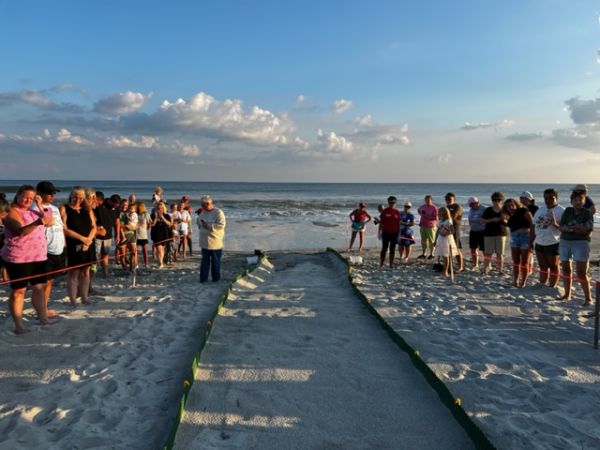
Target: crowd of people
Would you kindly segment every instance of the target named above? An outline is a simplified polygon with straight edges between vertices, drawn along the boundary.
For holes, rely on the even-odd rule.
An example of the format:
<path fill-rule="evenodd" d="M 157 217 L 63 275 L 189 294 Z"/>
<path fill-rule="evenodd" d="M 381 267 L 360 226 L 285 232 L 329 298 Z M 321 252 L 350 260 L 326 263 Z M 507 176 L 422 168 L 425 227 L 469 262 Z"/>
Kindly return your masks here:
<path fill-rule="evenodd" d="M 48 308 L 54 278 L 66 272 L 68 297 L 72 306 L 76 306 L 78 298 L 84 304 L 90 304 L 89 296 L 96 293 L 92 286 L 93 273 L 97 270 L 102 277 L 109 277 L 109 257 L 114 254 L 114 262 L 123 269 L 133 272 L 139 267 L 138 252 L 141 252 L 143 267 L 149 267 L 150 257 L 154 260 L 153 268 L 158 269 L 193 254 L 192 237 L 192 216 L 194 212 L 187 195 L 178 202 L 172 203 L 168 211 L 162 188 L 157 187 L 153 195 L 150 210 L 133 195 L 122 198 L 117 193 L 106 198 L 103 192 L 79 186 L 73 187 L 65 204 L 58 206 L 53 203 L 58 190 L 51 181 L 42 181 L 35 186 L 23 185 L 19 187 L 13 201 L 9 203 L 5 194 L 0 193 L 0 266 L 2 284 L 10 283 L 9 307 L 17 335 L 27 332 L 22 322 L 26 288 L 31 285 L 31 301 L 41 324 L 50 324 L 58 314 Z M 208 281 L 209 271 L 213 281 L 219 281 L 221 270 L 220 264 L 226 222 L 223 211 L 215 207 L 210 196 L 201 196 L 201 207 L 195 211 L 201 251 L 200 282 Z M 149 254 L 149 236 L 151 241 L 151 257 Z"/>
<path fill-rule="evenodd" d="M 527 285 L 528 279 L 533 272 L 533 255 L 537 261 L 539 273 L 539 284 L 557 287 L 562 277 L 565 292 L 559 299 L 572 300 L 573 262 L 576 278 L 580 282 L 585 299 L 584 304 L 592 304 L 589 271 L 590 249 L 594 215 L 596 210 L 593 200 L 588 196 L 587 185 L 577 184 L 571 190 L 569 207 L 559 205 L 557 191 L 550 187 L 543 192 L 543 205 L 538 206 L 532 194 L 526 190 L 515 197 L 506 199 L 502 192 L 491 193 L 491 206 L 483 206 L 477 197 L 470 197 L 466 204 L 468 208 L 467 219 L 469 225 L 468 244 L 470 255 L 470 270 L 480 270 L 486 274 L 503 274 L 505 246 L 509 243 L 512 260 L 512 282 L 515 287 L 521 288 Z M 379 216 L 374 218 L 369 214 L 364 203 L 350 213 L 353 231 L 348 250 L 352 249 L 357 232 L 362 250 L 366 224 L 372 220 L 378 227 L 378 235 L 381 242 L 380 268 L 384 267 L 387 256 L 390 268 L 394 267 L 395 250 L 398 245 L 401 259 L 407 260 L 411 254 L 411 248 L 416 242 L 412 228 L 418 226 L 422 251 L 418 259 L 433 259 L 435 254 L 441 259 L 441 274 L 448 277 L 452 270 L 456 259 L 456 273 L 465 270 L 461 229 L 465 211 L 450 191 L 445 197 L 445 205 L 440 207 L 434 204 L 431 194 L 424 197 L 424 203 L 416 209 L 420 217 L 417 225 L 412 210 L 412 203 L 405 201 L 402 212 L 396 208 L 397 198 L 390 195 L 387 206 L 378 205 Z M 497 271 L 491 271 L 494 260 Z"/>

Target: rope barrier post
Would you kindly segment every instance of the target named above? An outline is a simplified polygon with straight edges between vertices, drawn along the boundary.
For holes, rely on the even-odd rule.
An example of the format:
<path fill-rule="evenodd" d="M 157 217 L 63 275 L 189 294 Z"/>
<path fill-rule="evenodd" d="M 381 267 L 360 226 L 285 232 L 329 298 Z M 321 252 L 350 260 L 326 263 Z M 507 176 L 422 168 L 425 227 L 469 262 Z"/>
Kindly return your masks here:
<path fill-rule="evenodd" d="M 595 287 L 595 303 L 594 326 L 595 330 L 594 333 L 594 349 L 598 349 L 599 334 L 600 318 L 600 280 L 600 263 L 600 259 L 598 263 L 599 263 L 597 271 L 598 274 L 596 278 Z"/>

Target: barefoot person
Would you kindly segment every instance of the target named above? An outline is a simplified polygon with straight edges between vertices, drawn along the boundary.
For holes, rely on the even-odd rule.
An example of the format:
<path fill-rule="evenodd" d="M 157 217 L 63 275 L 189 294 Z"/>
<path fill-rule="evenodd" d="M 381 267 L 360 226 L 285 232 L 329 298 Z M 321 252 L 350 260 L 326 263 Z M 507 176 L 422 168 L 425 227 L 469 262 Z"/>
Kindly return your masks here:
<path fill-rule="evenodd" d="M 399 255 L 400 259 L 407 261 L 410 258 L 412 247 L 414 243 L 414 235 L 412 227 L 413 227 L 415 218 L 411 211 L 412 205 L 410 201 L 405 201 L 403 210 L 400 215 L 400 226 Z"/>
<path fill-rule="evenodd" d="M 479 269 L 479 264 L 480 252 L 484 252 L 484 235 L 485 225 L 481 221 L 482 215 L 486 208 L 485 206 L 481 205 L 477 197 L 470 197 L 467 202 L 469 209 L 468 220 L 470 228 L 469 235 L 469 245 L 471 256 L 471 269 Z"/>
<path fill-rule="evenodd" d="M 148 231 L 151 225 L 151 220 L 150 216 L 147 211 L 145 204 L 141 202 L 136 202 L 136 210 L 138 217 L 138 227 L 136 231 L 136 242 L 137 246 L 142 248 L 142 253 L 145 269 L 148 265 L 149 260 L 148 249 Z"/>
<path fill-rule="evenodd" d="M 357 234 L 359 235 L 359 246 L 358 250 L 361 251 L 363 247 L 364 243 L 364 237 L 366 226 L 366 224 L 372 220 L 372 216 L 368 212 L 366 209 L 366 203 L 361 202 L 356 209 L 353 210 L 349 215 L 351 222 L 351 228 L 352 230 L 350 242 L 348 248 L 350 252 L 355 241 Z"/>
<path fill-rule="evenodd" d="M 4 262 L 1 256 L 5 238 L 5 227 L 3 221 L 6 217 L 10 211 L 10 204 L 6 199 L 6 195 L 0 191 L 0 282 L 8 282 L 8 274 L 7 274 Z"/>
<path fill-rule="evenodd" d="M 15 334 L 22 334 L 26 332 L 22 320 L 25 292 L 28 285 L 32 285 L 32 303 L 37 313 L 39 321 L 44 325 L 49 323 L 44 292 L 46 282 L 47 262 L 47 242 L 44 232 L 46 227 L 52 226 L 53 220 L 51 215 L 44 215 L 42 202 L 34 187 L 29 185 L 23 185 L 18 190 L 9 213 L 3 220 L 5 228 L 5 243 L 2 249 L 2 256 L 11 280 L 10 287 L 9 306 L 11 315 L 15 324 Z M 37 211 L 30 209 L 35 200 L 37 207 Z M 34 277 L 25 280 L 21 278 Z"/>
<path fill-rule="evenodd" d="M 566 208 L 559 222 L 561 231 L 559 247 L 560 257 L 565 291 L 561 299 L 571 300 L 572 284 L 572 273 L 571 260 L 575 260 L 576 271 L 577 277 L 582 287 L 585 299 L 584 305 L 592 304 L 588 272 L 591 235 L 593 227 L 593 216 L 590 210 L 585 208 L 585 193 L 580 192 L 573 192 L 571 196 L 571 206 Z"/>
<path fill-rule="evenodd" d="M 209 269 L 210 270 L 212 281 L 215 282 L 219 281 L 221 276 L 221 260 L 226 222 L 225 214 L 220 209 L 215 207 L 212 199 L 209 195 L 205 195 L 201 199 L 202 212 L 198 216 L 197 221 L 199 228 L 200 245 L 202 253 L 202 259 L 200 269 L 200 283 L 208 282 Z"/>
<path fill-rule="evenodd" d="M 64 225 L 66 239 L 68 267 L 75 267 L 68 272 L 67 287 L 71 305 L 75 307 L 78 291 L 81 296 L 81 303 L 89 304 L 88 296 L 89 290 L 91 265 L 95 260 L 95 249 L 93 242 L 96 230 L 95 217 L 85 198 L 85 191 L 83 187 L 77 186 L 71 190 L 68 203 L 60 208 L 61 215 Z"/>
<path fill-rule="evenodd" d="M 529 210 L 516 200 L 511 198 L 504 203 L 503 209 L 503 213 L 507 219 L 508 226 L 510 230 L 510 241 L 511 253 L 513 264 L 513 286 L 521 288 L 525 286 L 529 273 L 529 261 L 531 253 L 531 247 L 529 238 L 531 229 L 533 225 L 533 218 Z"/>
<path fill-rule="evenodd" d="M 492 255 L 496 255 L 497 268 L 500 275 L 503 270 L 504 254 L 507 232 L 507 225 L 502 216 L 502 207 L 504 199 L 504 194 L 500 192 L 494 192 L 491 197 L 492 202 L 492 206 L 486 208 L 482 216 L 481 221 L 485 226 L 484 233 L 484 265 L 483 272 L 488 273 L 491 268 Z"/>
<path fill-rule="evenodd" d="M 443 207 L 439 209 L 439 224 L 436 241 L 436 245 L 437 255 L 443 257 L 443 268 L 442 275 L 446 277 L 449 275 L 450 264 L 453 264 L 452 257 L 458 250 L 457 246 L 454 239 L 455 230 L 451 214 L 447 207 Z"/>
<path fill-rule="evenodd" d="M 170 235 L 169 231 L 173 224 L 171 217 L 167 212 L 166 204 L 164 202 L 160 202 L 156 205 L 155 212 L 151 214 L 151 238 L 153 242 L 153 245 L 156 250 L 155 255 L 157 259 L 158 263 L 156 268 L 160 269 L 164 267 L 165 251 L 165 247 Z"/>
<path fill-rule="evenodd" d="M 382 247 L 380 255 L 380 269 L 383 268 L 387 252 L 389 247 L 389 267 L 393 269 L 393 265 L 395 253 L 395 248 L 397 244 L 400 230 L 400 212 L 395 207 L 398 199 L 394 196 L 390 196 L 388 199 L 388 207 L 383 210 L 380 217 L 380 225 L 382 233 Z"/>
<path fill-rule="evenodd" d="M 544 191 L 544 205 L 540 207 L 533 217 L 534 226 L 532 227 L 530 237 L 530 242 L 535 242 L 535 251 L 540 271 L 540 276 L 539 281 L 542 286 L 548 283 L 550 287 L 556 288 L 559 278 L 559 249 L 560 233 L 559 226 L 562 215 L 565 208 L 558 204 L 558 195 L 555 189 L 549 188 Z"/>
<path fill-rule="evenodd" d="M 60 191 L 49 181 L 43 181 L 37 184 L 36 190 L 42 201 L 43 213 L 46 215 L 51 215 L 53 219 L 53 225 L 45 228 L 45 233 L 47 244 L 47 268 L 48 272 L 53 272 L 48 277 L 44 294 L 46 305 L 48 304 L 52 289 L 53 283 L 53 279 L 65 272 L 55 273 L 66 268 L 66 243 L 64 233 L 64 225 L 58 207 L 52 204 L 56 193 Z M 48 310 L 48 317 L 53 317 L 57 315 L 56 311 Z M 31 209 L 36 209 L 37 205 L 33 205 Z"/>
<path fill-rule="evenodd" d="M 461 233 L 462 223 L 462 219 L 464 211 L 461 205 L 456 202 L 456 196 L 450 192 L 445 195 L 446 207 L 450 213 L 453 226 L 454 239 L 457 250 L 453 254 L 456 258 L 458 267 L 457 270 L 459 272 L 463 271 L 464 267 L 462 251 Z"/>
<path fill-rule="evenodd" d="M 417 258 L 425 258 L 432 259 L 433 257 L 436 232 L 436 227 L 438 214 L 438 210 L 437 206 L 433 204 L 433 199 L 431 195 L 426 195 L 424 199 L 424 204 L 419 207 L 417 211 L 420 216 L 420 220 L 419 224 L 422 249 L 422 254 Z"/>

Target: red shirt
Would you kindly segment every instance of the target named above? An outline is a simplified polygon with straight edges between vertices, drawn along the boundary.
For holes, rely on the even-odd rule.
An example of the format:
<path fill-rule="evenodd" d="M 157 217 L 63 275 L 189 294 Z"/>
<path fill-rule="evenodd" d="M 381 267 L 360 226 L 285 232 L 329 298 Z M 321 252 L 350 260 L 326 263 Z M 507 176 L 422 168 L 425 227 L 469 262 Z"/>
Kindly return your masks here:
<path fill-rule="evenodd" d="M 382 232 L 387 233 L 399 233 L 400 229 L 400 211 L 393 207 L 388 207 L 381 212 L 380 217 L 380 223 Z"/>

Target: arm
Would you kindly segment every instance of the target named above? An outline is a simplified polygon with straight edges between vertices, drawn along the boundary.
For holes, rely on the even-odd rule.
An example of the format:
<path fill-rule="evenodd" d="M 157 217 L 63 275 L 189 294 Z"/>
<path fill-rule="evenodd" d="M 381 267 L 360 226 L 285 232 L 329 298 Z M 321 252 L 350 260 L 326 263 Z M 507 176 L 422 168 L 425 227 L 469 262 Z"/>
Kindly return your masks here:
<path fill-rule="evenodd" d="M 367 219 L 368 220 L 364 223 L 367 223 L 371 221 L 372 221 L 372 217 L 366 210 L 365 212 Z"/>
<path fill-rule="evenodd" d="M 21 217 L 14 208 L 3 220 L 5 227 L 15 236 L 26 236 L 35 230 L 39 226 L 44 226 L 46 220 L 43 216 L 39 218 L 35 221 L 27 225 L 23 225 L 21 221 Z"/>

